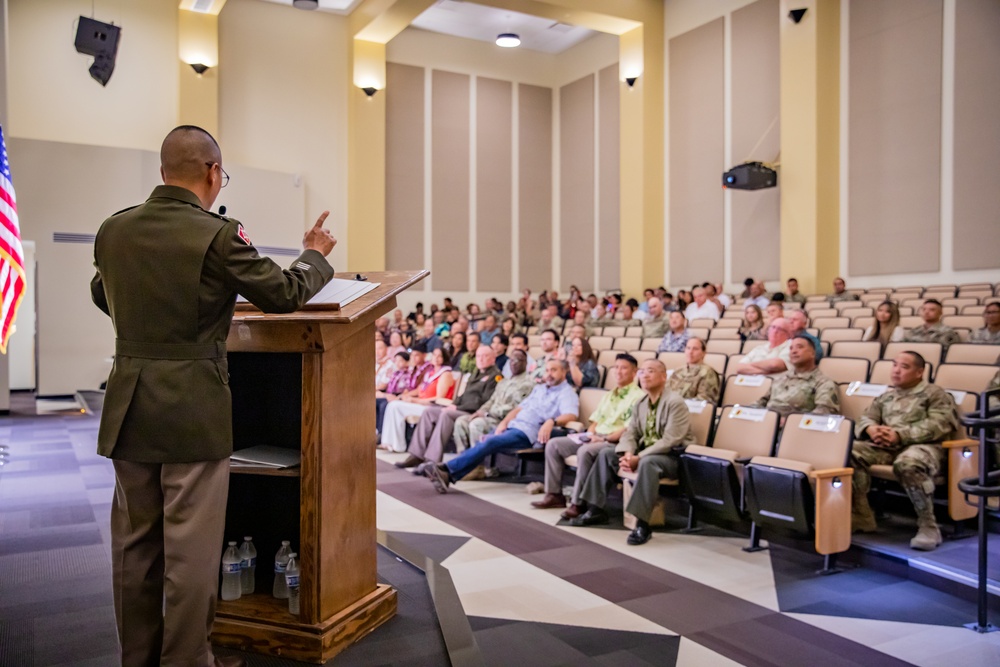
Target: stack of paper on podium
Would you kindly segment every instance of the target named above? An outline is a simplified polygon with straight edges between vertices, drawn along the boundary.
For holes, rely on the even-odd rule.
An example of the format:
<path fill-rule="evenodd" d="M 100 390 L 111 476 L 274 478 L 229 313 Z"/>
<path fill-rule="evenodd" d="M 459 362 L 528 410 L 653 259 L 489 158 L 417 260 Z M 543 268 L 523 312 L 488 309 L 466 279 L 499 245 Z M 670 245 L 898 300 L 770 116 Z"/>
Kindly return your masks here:
<path fill-rule="evenodd" d="M 302 310 L 321 309 L 340 309 L 369 292 L 379 287 L 381 283 L 368 282 L 363 280 L 348 280 L 334 278 L 305 304 Z M 245 307 L 254 307 L 244 297 L 238 296 L 237 301 L 238 305 Z"/>
<path fill-rule="evenodd" d="M 300 465 L 301 459 L 301 454 L 300 450 L 265 445 L 261 445 L 234 451 L 231 457 L 231 464 L 243 466 L 255 466 L 276 469 L 292 468 Z"/>

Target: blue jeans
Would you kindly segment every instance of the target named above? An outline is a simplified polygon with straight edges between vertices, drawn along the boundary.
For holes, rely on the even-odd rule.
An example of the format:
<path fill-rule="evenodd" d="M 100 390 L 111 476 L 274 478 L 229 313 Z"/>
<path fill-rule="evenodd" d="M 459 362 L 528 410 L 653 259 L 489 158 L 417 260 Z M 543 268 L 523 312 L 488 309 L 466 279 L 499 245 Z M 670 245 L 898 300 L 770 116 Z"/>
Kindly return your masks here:
<path fill-rule="evenodd" d="M 483 441 L 468 449 L 450 461 L 446 466 L 453 481 L 457 481 L 461 479 L 478 466 L 487 458 L 493 454 L 502 451 L 525 449 L 531 447 L 532 443 L 524 433 L 517 429 L 511 428 L 499 435 L 493 435 L 488 437 Z"/>
<path fill-rule="evenodd" d="M 376 429 L 381 433 L 385 412 L 389 401 L 385 398 L 376 398 Z"/>

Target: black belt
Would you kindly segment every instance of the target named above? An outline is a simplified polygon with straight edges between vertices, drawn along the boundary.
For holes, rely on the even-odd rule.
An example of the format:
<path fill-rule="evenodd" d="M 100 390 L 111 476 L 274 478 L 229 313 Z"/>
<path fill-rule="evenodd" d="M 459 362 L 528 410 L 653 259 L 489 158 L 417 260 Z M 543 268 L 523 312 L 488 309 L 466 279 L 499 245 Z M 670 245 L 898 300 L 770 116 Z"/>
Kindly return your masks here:
<path fill-rule="evenodd" d="M 119 356 L 152 359 L 175 360 L 221 359 L 226 357 L 226 342 L 221 342 L 198 344 L 181 344 L 138 342 L 116 339 L 116 354 Z"/>

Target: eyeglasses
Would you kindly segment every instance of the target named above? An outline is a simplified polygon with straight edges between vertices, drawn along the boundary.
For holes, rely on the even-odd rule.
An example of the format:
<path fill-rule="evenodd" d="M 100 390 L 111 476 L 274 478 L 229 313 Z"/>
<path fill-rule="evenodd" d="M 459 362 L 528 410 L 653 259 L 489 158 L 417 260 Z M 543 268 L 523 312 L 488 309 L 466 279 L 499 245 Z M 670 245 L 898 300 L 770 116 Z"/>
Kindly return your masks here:
<path fill-rule="evenodd" d="M 220 171 L 222 175 L 222 183 L 221 187 L 224 188 L 227 186 L 230 179 L 229 175 L 228 175 L 218 162 L 206 162 L 205 164 L 211 168 L 213 166 L 218 165 Z"/>

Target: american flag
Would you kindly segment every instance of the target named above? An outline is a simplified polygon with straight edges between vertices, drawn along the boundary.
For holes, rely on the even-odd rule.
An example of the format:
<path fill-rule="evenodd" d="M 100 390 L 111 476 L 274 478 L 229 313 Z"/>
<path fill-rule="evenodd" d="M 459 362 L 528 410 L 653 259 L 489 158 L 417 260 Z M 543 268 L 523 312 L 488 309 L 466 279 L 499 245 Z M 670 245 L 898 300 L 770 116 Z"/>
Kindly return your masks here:
<path fill-rule="evenodd" d="M 0 291 L 2 295 L 0 306 L 0 353 L 6 353 L 9 338 L 14 329 L 14 321 L 25 290 L 25 271 L 18 219 L 16 201 L 2 128 L 0 128 Z"/>

